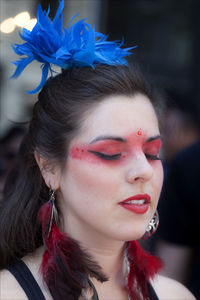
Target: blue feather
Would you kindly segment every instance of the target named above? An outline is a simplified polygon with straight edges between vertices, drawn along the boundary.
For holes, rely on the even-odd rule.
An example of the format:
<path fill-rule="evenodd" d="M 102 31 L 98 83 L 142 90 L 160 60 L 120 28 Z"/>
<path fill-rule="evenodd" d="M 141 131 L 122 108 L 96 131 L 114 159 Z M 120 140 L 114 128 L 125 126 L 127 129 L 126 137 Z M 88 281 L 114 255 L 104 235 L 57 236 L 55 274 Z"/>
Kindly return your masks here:
<path fill-rule="evenodd" d="M 42 71 L 42 78 L 40 84 L 39 83 L 38 87 L 31 91 L 26 91 L 27 93 L 32 94 L 37 93 L 42 87 L 45 83 L 47 79 L 49 68 L 50 68 L 48 63 L 47 63 L 43 66 Z"/>
<path fill-rule="evenodd" d="M 27 58 L 22 58 L 18 61 L 12 63 L 15 64 L 17 67 L 14 73 L 10 78 L 17 78 L 23 71 L 27 65 L 31 63 L 34 59 L 34 57 L 31 57 L 31 56 Z"/>
<path fill-rule="evenodd" d="M 29 92 L 32 94 L 39 91 L 40 89 L 45 83 L 49 72 L 52 77 L 53 71 L 51 67 L 51 64 L 58 66 L 64 69 L 66 69 L 74 66 L 79 67 L 89 66 L 93 68 L 100 63 L 111 65 L 122 64 L 126 65 L 127 63 L 125 57 L 131 54 L 131 50 L 136 47 L 126 48 L 121 48 L 125 41 L 107 41 L 108 36 L 94 30 L 96 29 L 86 22 L 87 19 L 83 19 L 78 21 L 72 25 L 73 20 L 77 17 L 78 13 L 72 17 L 66 29 L 63 26 L 63 17 L 62 13 L 64 6 L 64 0 L 59 0 L 59 6 L 53 21 L 49 18 L 50 6 L 47 11 L 43 11 L 40 3 L 37 8 L 37 22 L 31 32 L 23 27 L 22 33 L 18 33 L 25 44 L 15 44 L 12 48 L 16 54 L 23 57 L 13 63 L 16 65 L 16 69 L 11 78 L 15 78 L 19 76 L 27 66 L 29 64 L 34 60 L 36 60 L 43 64 L 42 71 L 42 78 L 40 83 L 37 88 Z"/>

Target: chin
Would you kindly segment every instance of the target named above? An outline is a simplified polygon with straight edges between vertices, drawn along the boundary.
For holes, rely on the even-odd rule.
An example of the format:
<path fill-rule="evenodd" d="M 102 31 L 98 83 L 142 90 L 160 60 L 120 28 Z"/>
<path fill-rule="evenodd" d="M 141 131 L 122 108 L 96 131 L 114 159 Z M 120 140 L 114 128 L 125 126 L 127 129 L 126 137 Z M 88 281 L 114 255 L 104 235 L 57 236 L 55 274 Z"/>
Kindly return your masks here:
<path fill-rule="evenodd" d="M 122 232 L 122 231 L 117 233 L 117 237 L 116 235 L 117 240 L 124 241 L 124 242 L 136 240 L 141 239 L 144 234 L 146 230 L 146 227 L 141 227 L 143 228 L 137 227 L 138 228 L 133 228 L 131 231 L 129 227 L 129 229 Z"/>
<path fill-rule="evenodd" d="M 133 235 L 133 233 L 129 235 L 127 235 L 125 240 L 123 241 L 129 241 L 138 240 L 142 238 L 145 232 L 144 230 L 141 234 L 141 232 L 134 233 Z"/>

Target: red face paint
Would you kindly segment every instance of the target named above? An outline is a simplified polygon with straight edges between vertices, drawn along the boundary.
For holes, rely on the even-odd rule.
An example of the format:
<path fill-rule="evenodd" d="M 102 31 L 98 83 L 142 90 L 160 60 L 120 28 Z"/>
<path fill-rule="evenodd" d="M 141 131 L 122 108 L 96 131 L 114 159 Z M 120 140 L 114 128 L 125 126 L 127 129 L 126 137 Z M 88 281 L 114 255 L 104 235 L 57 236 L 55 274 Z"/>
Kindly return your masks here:
<path fill-rule="evenodd" d="M 119 163 L 118 157 L 121 158 L 121 157 L 125 158 L 126 157 L 125 150 L 125 145 L 120 142 L 108 140 L 98 141 L 97 143 L 89 145 L 83 145 L 85 144 L 77 145 L 73 146 L 70 150 L 70 154 L 73 159 L 78 159 L 87 161 L 93 163 Z"/>
<path fill-rule="evenodd" d="M 133 156 L 137 151 L 142 151 L 150 159 L 154 159 L 158 158 L 158 154 L 162 145 L 160 137 L 151 138 L 147 139 L 145 134 L 140 135 L 140 137 L 138 140 L 138 131 L 128 136 L 122 141 L 115 140 L 111 139 L 107 139 L 101 140 L 91 144 L 86 144 L 74 145 L 70 150 L 70 154 L 73 159 L 78 159 L 93 163 L 99 163 L 114 164 L 123 163 Z"/>
<path fill-rule="evenodd" d="M 145 143 L 143 147 L 144 154 L 145 153 L 147 153 L 154 156 L 160 155 L 159 154 L 162 144 L 162 142 L 160 138 L 158 139 L 156 139 Z"/>

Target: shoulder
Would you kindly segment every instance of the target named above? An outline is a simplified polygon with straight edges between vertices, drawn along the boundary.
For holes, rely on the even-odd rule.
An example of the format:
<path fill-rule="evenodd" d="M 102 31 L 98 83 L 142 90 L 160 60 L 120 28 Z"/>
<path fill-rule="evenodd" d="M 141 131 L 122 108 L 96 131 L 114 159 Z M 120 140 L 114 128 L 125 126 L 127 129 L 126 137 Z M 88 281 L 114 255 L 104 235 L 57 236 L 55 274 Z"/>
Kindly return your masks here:
<path fill-rule="evenodd" d="M 0 299 L 8 300 L 12 299 L 13 300 L 26 300 L 28 299 L 23 289 L 13 275 L 7 270 L 2 270 L 0 273 Z M 46 299 L 48 300 L 52 299 L 47 287 L 44 284 L 39 270 L 41 262 L 43 250 L 42 248 L 38 248 L 34 253 L 28 255 L 22 259 L 24 262 L 28 267 L 39 286 Z"/>
<path fill-rule="evenodd" d="M 25 293 L 13 275 L 7 270 L 2 270 L 0 273 L 0 293 L 1 299 L 8 300 L 12 299 L 15 300 L 23 300 L 27 299 L 27 297 Z"/>
<path fill-rule="evenodd" d="M 157 294 L 159 299 L 174 300 L 174 299 L 179 300 L 195 300 L 195 298 L 189 290 L 183 285 L 175 280 L 169 278 L 164 276 L 158 275 L 157 275 L 153 281 L 151 283 Z"/>

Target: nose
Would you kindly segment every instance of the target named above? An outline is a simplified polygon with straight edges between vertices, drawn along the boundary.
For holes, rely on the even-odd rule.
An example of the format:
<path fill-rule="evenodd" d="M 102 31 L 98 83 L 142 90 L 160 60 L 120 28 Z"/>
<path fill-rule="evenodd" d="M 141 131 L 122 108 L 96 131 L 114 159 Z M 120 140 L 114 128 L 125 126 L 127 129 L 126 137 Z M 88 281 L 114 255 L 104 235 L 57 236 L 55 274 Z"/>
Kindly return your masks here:
<path fill-rule="evenodd" d="M 151 179 L 153 175 L 153 168 L 152 166 L 146 157 L 144 153 L 139 153 L 141 154 L 134 155 L 134 157 L 131 161 L 126 172 L 126 178 L 127 182 L 132 183 L 142 181 L 147 181 Z"/>

